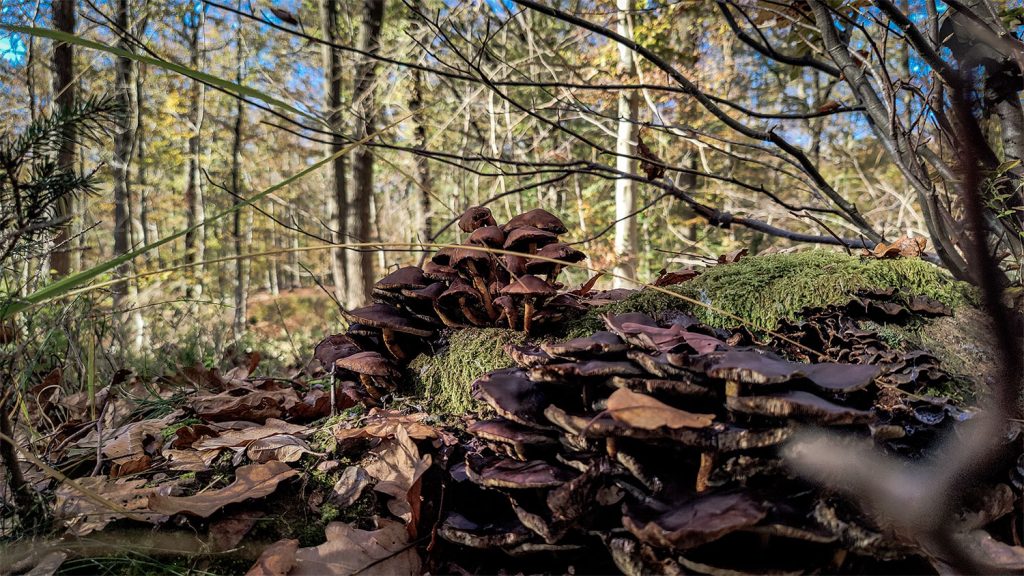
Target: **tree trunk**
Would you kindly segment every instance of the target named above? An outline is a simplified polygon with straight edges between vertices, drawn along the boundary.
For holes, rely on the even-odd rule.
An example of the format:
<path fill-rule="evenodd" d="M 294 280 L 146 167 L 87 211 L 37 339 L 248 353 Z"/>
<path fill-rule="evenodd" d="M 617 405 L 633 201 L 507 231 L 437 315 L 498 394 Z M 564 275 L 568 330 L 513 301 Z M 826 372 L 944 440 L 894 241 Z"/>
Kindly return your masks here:
<path fill-rule="evenodd" d="M 614 245 L 616 264 L 614 272 L 618 275 L 635 279 L 637 254 L 637 227 L 635 217 L 627 216 L 636 210 L 636 190 L 634 181 L 626 178 L 616 179 L 615 193 L 616 219 Z M 618 124 L 616 144 L 616 169 L 622 172 L 633 173 L 635 162 L 627 156 L 633 154 L 633 143 L 636 138 L 636 123 L 638 115 L 639 98 L 636 91 L 619 91 L 618 102 Z M 633 0 L 616 0 L 617 11 L 616 33 L 632 39 L 632 28 L 629 21 L 629 14 L 632 9 Z M 632 53 L 627 47 L 619 44 L 619 72 L 624 81 L 630 81 L 635 75 L 635 64 Z M 620 278 L 614 278 L 615 287 L 624 287 L 630 283 Z"/>
<path fill-rule="evenodd" d="M 51 256 L 51 266 L 58 278 L 80 269 L 81 253 L 74 248 L 72 240 L 76 235 L 78 222 L 75 215 L 76 198 L 64 195 L 57 204 L 55 216 L 59 219 L 66 218 L 73 219 L 59 227 L 55 242 L 55 249 Z M 52 64 L 54 103 L 56 108 L 69 108 L 75 105 L 75 88 L 73 58 L 74 51 L 72 44 L 54 43 Z M 53 0 L 51 5 L 53 25 L 56 30 L 71 34 L 75 33 L 75 0 Z M 61 169 L 71 171 L 75 169 L 75 135 L 74 126 L 69 123 L 64 126 L 64 135 L 57 157 L 57 162 Z"/>
<path fill-rule="evenodd" d="M 241 257 L 244 245 L 250 244 L 251 226 L 243 226 L 244 215 L 250 211 L 240 209 L 242 188 L 241 175 L 241 161 L 244 113 L 244 107 L 241 99 L 235 99 L 236 109 L 233 130 L 231 172 L 231 183 L 236 210 L 233 214 L 232 230 L 235 264 L 234 305 L 233 334 L 236 342 L 245 334 L 249 268 L 247 261 Z M 241 34 L 242 24 L 239 16 L 236 44 L 236 83 L 242 84 L 244 73 L 244 60 Z"/>
<path fill-rule="evenodd" d="M 201 180 L 201 132 L 204 119 L 204 102 L 205 86 L 200 82 L 192 79 L 188 96 L 189 100 L 188 120 L 191 133 L 188 140 L 185 198 L 187 214 L 187 223 L 190 228 L 205 220 L 205 214 Z M 204 12 L 191 12 L 187 15 L 189 60 L 189 64 L 192 69 L 202 69 L 201 33 L 205 16 Z M 186 258 L 189 263 L 197 264 L 205 259 L 205 229 L 201 227 L 188 233 L 185 237 Z M 192 268 L 198 290 L 193 290 L 193 295 L 201 291 L 202 266 L 197 265 Z"/>
<path fill-rule="evenodd" d="M 345 146 L 340 136 L 343 129 L 341 117 L 342 64 L 340 50 L 325 44 L 322 47 L 324 78 L 325 104 L 330 128 L 336 135 L 326 147 L 327 154 L 336 154 Z M 330 165 L 329 177 L 331 194 L 329 204 L 332 209 L 332 223 L 335 233 L 332 237 L 333 242 L 347 242 L 348 214 L 346 164 L 345 155 L 339 155 Z M 339 6 L 337 0 L 321 0 L 322 35 L 325 40 L 332 43 L 339 43 L 341 39 L 338 29 Z M 346 302 L 346 285 L 345 274 L 349 256 L 348 251 L 340 249 L 331 249 L 331 270 L 336 296 L 340 302 Z"/>
<path fill-rule="evenodd" d="M 114 255 L 126 254 L 130 250 L 129 233 L 130 224 L 129 203 L 129 167 L 132 156 L 137 115 L 134 73 L 134 61 L 125 57 L 117 57 L 115 65 L 115 97 L 119 102 L 114 139 L 114 149 L 111 163 L 112 171 L 114 206 Z M 132 282 L 119 282 L 112 287 L 115 330 L 124 337 L 122 307 L 132 306 L 131 298 L 125 298 L 126 293 L 132 286 Z M 122 30 L 129 31 L 131 24 L 129 0 L 117 0 L 116 9 L 117 26 Z M 115 268 L 114 276 L 119 279 L 127 276 L 131 269 L 131 263 L 124 263 Z M 132 46 L 123 35 L 118 41 L 118 48 L 131 52 Z"/>
<path fill-rule="evenodd" d="M 145 67 L 140 65 L 136 74 L 137 116 L 136 143 L 136 186 L 138 198 L 138 218 L 142 245 L 149 245 L 157 239 L 155 235 L 155 225 L 150 222 L 150 209 L 148 187 L 147 145 L 143 119 L 145 114 L 143 89 L 144 83 Z M 156 254 L 149 252 L 143 255 L 144 261 L 150 262 L 159 257 L 159 247 Z"/>
<path fill-rule="evenodd" d="M 418 211 L 418 221 L 421 229 L 418 234 L 420 242 L 429 242 L 432 236 L 431 189 L 429 162 L 425 156 L 414 155 L 416 184 L 419 196 Z M 423 74 L 421 70 L 414 67 L 411 71 L 412 79 L 412 86 L 409 102 L 409 106 L 414 124 L 414 138 L 413 145 L 420 150 L 425 150 L 427 142 L 426 129 L 426 120 L 423 115 Z M 412 13 L 417 13 L 422 11 L 422 0 L 411 0 Z"/>
<path fill-rule="evenodd" d="M 350 217 L 349 236 L 353 242 L 369 242 L 372 238 L 371 197 L 373 193 L 373 152 L 369 146 L 361 146 L 354 152 L 353 167 L 353 196 L 350 205 Z M 356 82 L 353 97 L 353 106 L 356 116 L 354 136 L 361 139 L 375 130 L 376 103 L 374 98 L 377 60 L 364 56 L 355 67 Z M 348 258 L 347 277 L 347 305 L 350 309 L 366 302 L 372 290 L 375 278 L 372 251 L 364 250 Z M 384 12 L 384 0 L 363 0 L 363 7 L 359 46 L 364 53 L 376 53 L 379 49 L 379 40 Z"/>

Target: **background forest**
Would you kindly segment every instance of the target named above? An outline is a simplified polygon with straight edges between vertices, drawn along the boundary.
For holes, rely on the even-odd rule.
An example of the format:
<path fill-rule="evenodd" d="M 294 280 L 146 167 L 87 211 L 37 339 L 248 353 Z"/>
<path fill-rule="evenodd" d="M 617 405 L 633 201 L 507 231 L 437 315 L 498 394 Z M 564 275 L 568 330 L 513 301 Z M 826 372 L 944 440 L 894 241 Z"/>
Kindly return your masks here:
<path fill-rule="evenodd" d="M 115 54 L 7 30 L 0 39 L 4 131 L 12 138 L 68 105 L 108 107 L 89 140 L 69 150 L 76 172 L 92 176 L 92 188 L 59 210 L 67 220 L 58 236 L 41 237 L 33 252 L 4 261 L 3 290 L 26 295 L 51 281 L 168 237 L 281 181 L 353 139 L 381 130 L 372 140 L 304 178 L 107 272 L 99 288 L 82 292 L 34 316 L 40 367 L 71 357 L 81 370 L 86 361 L 77 345 L 85 338 L 112 343 L 101 362 L 115 367 L 123 354 L 158 364 L 181 354 L 214 357 L 230 343 L 254 332 L 268 356 L 294 363 L 298 351 L 342 322 L 323 287 L 350 308 L 364 300 L 371 280 L 422 255 L 407 245 L 360 252 L 326 249 L 329 242 L 440 243 L 462 240 L 452 221 L 468 206 L 489 203 L 501 220 L 538 205 L 561 215 L 593 265 L 645 280 L 664 267 L 699 264 L 737 247 L 785 249 L 794 243 L 746 226 L 717 227 L 691 202 L 830 241 L 833 235 L 865 239 L 865 227 L 831 205 L 816 177 L 853 206 L 878 237 L 928 236 L 929 228 L 916 191 L 872 132 L 856 96 L 830 63 L 825 65 L 810 22 L 783 4 L 684 2 L 640 6 L 630 2 L 573 4 L 570 11 L 626 36 L 670 62 L 723 109 L 755 129 L 784 135 L 818 171 L 810 176 L 796 161 L 736 130 L 676 86 L 669 74 L 596 33 L 508 3 L 352 2 L 124 2 L 3 2 L 3 23 L 71 31 L 81 38 L 189 68 L 257 90 L 263 97 L 240 97 L 234 90 Z M 910 86 L 928 82 L 926 65 L 892 30 L 878 29 L 876 15 L 863 12 L 871 33 L 894 50 L 854 40 L 865 65 L 904 77 L 907 90 L 892 96 L 909 129 L 928 126 Z M 639 174 L 635 145 L 642 140 L 646 153 L 668 165 L 671 188 L 616 173 Z M 779 62 L 765 55 L 766 45 L 798 62 Z M 911 19 L 924 23 L 929 10 L 914 2 Z M 582 283 L 585 274 L 569 271 L 569 285 Z M 1012 25 L 1016 12 L 1008 5 L 1003 18 Z M 853 14 L 865 6 L 843 3 Z"/>
<path fill-rule="evenodd" d="M 1019 572 L 1024 564 L 1019 511 L 1024 483 L 1021 317 L 1024 252 L 1024 7 L 1020 0 L 567 0 L 279 0 L 0 0 L 0 461 L 0 552 L 34 573 L 149 572 L 144 548 L 181 562 L 181 573 L 364 573 L 468 573 L 507 570 L 497 548 L 518 559 L 511 571 L 627 573 L 785 569 L 843 573 Z M 87 534 L 113 542 L 113 550 L 76 548 Z M 776 554 L 778 541 L 815 551 Z M 733 542 L 747 542 L 756 555 L 738 557 Z M 148 539 L 182 537 L 163 550 Z"/>

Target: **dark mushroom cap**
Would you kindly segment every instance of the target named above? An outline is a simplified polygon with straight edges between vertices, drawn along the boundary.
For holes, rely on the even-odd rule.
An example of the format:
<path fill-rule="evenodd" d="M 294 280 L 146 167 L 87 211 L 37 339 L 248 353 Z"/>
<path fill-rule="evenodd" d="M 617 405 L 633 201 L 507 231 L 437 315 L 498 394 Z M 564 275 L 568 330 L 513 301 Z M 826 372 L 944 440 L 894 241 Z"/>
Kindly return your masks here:
<path fill-rule="evenodd" d="M 490 405 L 500 416 L 524 425 L 537 428 L 548 428 L 543 422 L 543 410 L 550 403 L 540 385 L 530 380 L 525 372 L 517 368 L 495 370 L 477 379 L 473 384 L 474 396 Z"/>
<path fill-rule="evenodd" d="M 324 369 L 329 371 L 333 366 L 337 359 L 346 357 L 361 352 L 360 348 L 350 336 L 343 334 L 335 334 L 327 337 L 317 344 L 314 351 L 314 358 L 320 362 Z"/>
<path fill-rule="evenodd" d="M 395 307 L 385 304 L 374 304 L 350 311 L 348 315 L 358 322 L 376 328 L 426 337 L 433 334 L 433 330 L 426 326 L 404 315 Z"/>
<path fill-rule="evenodd" d="M 502 418 L 478 421 L 468 427 L 466 431 L 475 436 L 490 441 L 518 446 L 531 444 L 536 445 L 552 445 L 558 442 L 551 434 L 527 427 Z"/>
<path fill-rule="evenodd" d="M 460 298 L 464 298 L 468 301 L 474 303 L 482 301 L 482 297 L 478 291 L 472 286 L 461 279 L 457 279 L 442 293 L 438 296 L 438 303 L 445 306 L 452 305 L 457 306 L 457 302 Z"/>
<path fill-rule="evenodd" d="M 478 246 L 483 246 L 495 248 L 501 248 L 504 244 L 505 238 L 505 234 L 498 226 L 483 226 L 473 231 L 466 242 L 468 244 Z"/>
<path fill-rule="evenodd" d="M 423 274 L 426 278 L 440 282 L 452 282 L 457 276 L 457 271 L 449 266 L 440 264 L 433 261 L 427 261 L 422 268 Z"/>
<path fill-rule="evenodd" d="M 556 234 L 563 234 L 567 232 L 567 229 L 562 221 L 556 216 L 545 210 L 537 208 L 516 216 L 509 220 L 502 228 L 508 233 L 513 230 L 525 226 L 530 226 Z"/>
<path fill-rule="evenodd" d="M 468 270 L 470 262 L 472 263 L 480 274 L 484 274 L 491 268 L 493 259 L 492 255 L 485 251 L 466 248 L 460 248 L 453 251 L 451 256 L 450 265 L 457 270 L 464 272 Z"/>
<path fill-rule="evenodd" d="M 868 422 L 872 416 L 870 412 L 839 405 L 825 399 L 803 391 L 792 391 L 782 394 L 774 395 L 731 397 L 727 398 L 727 406 L 731 411 L 775 417 L 784 417 L 813 422 L 818 424 L 843 425 Z"/>
<path fill-rule="evenodd" d="M 447 288 L 445 284 L 440 282 L 436 282 L 419 289 L 406 289 L 402 290 L 402 294 L 412 300 L 427 301 L 432 301 L 437 299 Z"/>
<path fill-rule="evenodd" d="M 538 460 L 523 462 L 511 460 L 499 460 L 483 458 L 472 454 L 468 454 L 466 471 L 470 480 L 476 484 L 487 487 L 517 489 L 548 488 L 560 486 L 575 476 L 571 471 Z"/>
<path fill-rule="evenodd" d="M 509 254 L 503 254 L 501 259 L 508 273 L 514 276 L 521 276 L 528 273 L 526 268 L 527 260 L 526 256 L 521 256 Z"/>
<path fill-rule="evenodd" d="M 450 247 L 444 247 L 440 249 L 432 256 L 431 261 L 436 264 L 443 266 L 449 266 L 450 264 L 452 254 L 458 248 L 448 246 Z"/>
<path fill-rule="evenodd" d="M 543 246 L 557 242 L 557 236 L 553 233 L 542 230 L 532 226 L 523 226 L 513 230 L 508 233 L 503 247 L 507 250 L 520 251 L 527 249 L 530 245 Z"/>
<path fill-rule="evenodd" d="M 542 344 L 541 348 L 551 356 L 570 358 L 588 357 L 597 354 L 612 354 L 624 352 L 629 347 L 616 334 L 606 331 L 598 331 L 587 337 L 577 338 L 562 342 L 551 342 Z"/>
<path fill-rule="evenodd" d="M 546 282 L 538 277 L 530 275 L 519 276 L 517 281 L 507 286 L 501 290 L 501 294 L 506 294 L 521 297 L 527 297 L 548 296 L 556 294 L 558 292 Z"/>
<path fill-rule="evenodd" d="M 473 206 L 466 210 L 460 218 L 458 224 L 460 229 L 464 232 L 471 232 L 483 226 L 494 226 L 496 223 L 489 208 L 481 206 Z"/>
<path fill-rule="evenodd" d="M 532 533 L 518 522 L 496 523 L 490 517 L 486 523 L 477 523 L 460 514 L 451 512 L 438 529 L 437 534 L 447 541 L 464 546 L 481 549 L 489 549 L 504 548 L 522 543 L 531 537 Z"/>
<path fill-rule="evenodd" d="M 587 258 L 584 253 L 564 243 L 556 242 L 542 247 L 537 253 L 537 256 L 556 260 L 567 263 L 574 263 L 579 262 Z M 528 259 L 526 266 L 528 272 L 533 273 L 546 273 L 551 271 L 557 266 L 562 265 L 550 261 L 534 259 Z"/>
<path fill-rule="evenodd" d="M 392 362 L 378 352 L 369 351 L 371 352 L 361 352 L 345 358 L 339 359 L 334 363 L 337 367 L 354 373 L 377 377 L 388 378 L 397 378 L 400 374 Z"/>
<path fill-rule="evenodd" d="M 377 281 L 374 286 L 375 289 L 390 291 L 395 291 L 403 289 L 419 289 L 425 287 L 428 283 L 423 273 L 422 269 L 416 266 L 408 266 L 399 269 L 392 273 Z"/>
<path fill-rule="evenodd" d="M 503 349 L 519 367 L 527 368 L 547 364 L 553 361 L 553 357 L 543 350 L 541 346 L 533 343 L 526 343 L 521 345 L 506 344 Z"/>

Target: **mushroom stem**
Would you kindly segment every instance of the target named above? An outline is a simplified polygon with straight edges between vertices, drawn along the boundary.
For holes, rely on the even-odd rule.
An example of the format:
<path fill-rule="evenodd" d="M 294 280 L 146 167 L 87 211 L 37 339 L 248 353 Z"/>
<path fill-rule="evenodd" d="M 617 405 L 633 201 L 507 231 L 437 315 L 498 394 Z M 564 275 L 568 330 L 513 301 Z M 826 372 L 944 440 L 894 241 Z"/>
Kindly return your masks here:
<path fill-rule="evenodd" d="M 555 265 L 552 269 L 547 275 L 546 279 L 549 284 L 554 284 L 555 280 L 560 273 L 562 266 L 560 265 Z"/>
<path fill-rule="evenodd" d="M 709 479 L 715 463 L 715 454 L 712 452 L 701 452 L 700 465 L 696 479 L 696 490 L 698 493 L 706 491 L 708 488 Z"/>
<path fill-rule="evenodd" d="M 442 322 L 446 326 L 450 328 L 463 328 L 466 326 L 459 322 L 457 322 L 450 317 L 442 310 L 440 306 L 435 306 L 434 310 L 438 317 Z"/>
<path fill-rule="evenodd" d="M 493 306 L 486 280 L 480 276 L 473 262 L 469 262 L 468 268 L 472 274 L 473 284 L 479 293 L 480 292 L 483 303 L 488 316 L 492 321 L 498 317 Z"/>
<path fill-rule="evenodd" d="M 387 351 L 399 362 L 405 361 L 407 357 L 396 340 L 396 334 L 394 330 L 387 329 L 383 329 L 382 334 L 383 342 Z"/>
<path fill-rule="evenodd" d="M 533 305 L 532 298 L 527 297 L 525 300 L 524 309 L 523 327 L 523 331 L 528 335 L 530 331 L 531 322 L 531 318 L 533 313 Z"/>
<path fill-rule="evenodd" d="M 728 397 L 735 397 L 739 396 L 740 388 L 740 383 L 737 381 L 730 380 L 726 382 L 725 389 L 725 395 Z"/>
<path fill-rule="evenodd" d="M 367 392 L 367 393 L 374 402 L 376 404 L 379 399 L 383 396 L 383 392 L 375 385 L 371 377 L 365 374 L 360 374 L 360 380 Z"/>
<path fill-rule="evenodd" d="M 330 413 L 333 418 L 336 414 L 336 378 L 335 369 L 332 367 L 330 374 L 330 402 L 331 408 Z"/>
<path fill-rule="evenodd" d="M 477 326 L 484 326 L 488 324 L 488 322 L 480 318 L 472 308 L 466 305 L 465 297 L 459 299 L 460 309 L 465 317 L 473 324 Z"/>

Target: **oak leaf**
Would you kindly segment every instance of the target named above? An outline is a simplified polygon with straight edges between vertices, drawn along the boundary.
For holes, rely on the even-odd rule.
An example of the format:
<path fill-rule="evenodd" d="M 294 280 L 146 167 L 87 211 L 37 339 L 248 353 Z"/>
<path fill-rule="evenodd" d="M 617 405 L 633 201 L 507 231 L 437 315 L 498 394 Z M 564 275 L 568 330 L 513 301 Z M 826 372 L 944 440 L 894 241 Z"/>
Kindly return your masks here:
<path fill-rule="evenodd" d="M 711 425 L 715 416 L 711 414 L 692 413 L 669 406 L 652 397 L 634 392 L 624 388 L 619 388 L 608 398 L 607 407 L 608 414 L 615 420 L 634 427 L 650 430 L 666 427 L 675 429 L 680 428 L 705 428 Z"/>

